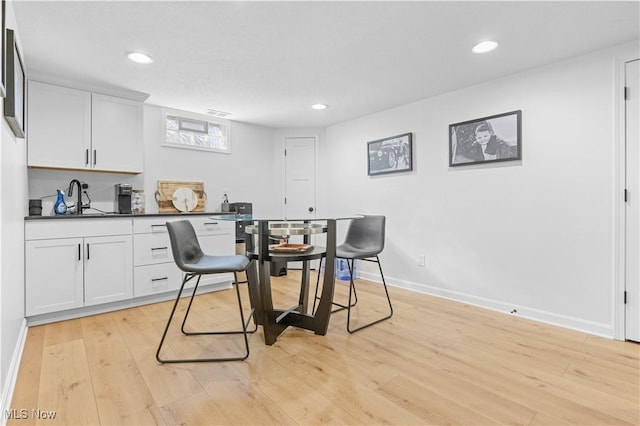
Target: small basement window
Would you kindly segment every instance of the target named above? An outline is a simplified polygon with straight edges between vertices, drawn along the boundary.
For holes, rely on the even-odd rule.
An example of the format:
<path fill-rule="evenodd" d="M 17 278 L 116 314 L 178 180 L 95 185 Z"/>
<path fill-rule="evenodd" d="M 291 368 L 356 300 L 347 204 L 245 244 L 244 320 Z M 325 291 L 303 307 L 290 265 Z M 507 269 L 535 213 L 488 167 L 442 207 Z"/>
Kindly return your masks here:
<path fill-rule="evenodd" d="M 213 120 L 209 116 L 183 111 L 164 109 L 164 146 L 211 151 L 226 153 L 230 153 L 229 126 L 229 121 L 217 119 Z"/>

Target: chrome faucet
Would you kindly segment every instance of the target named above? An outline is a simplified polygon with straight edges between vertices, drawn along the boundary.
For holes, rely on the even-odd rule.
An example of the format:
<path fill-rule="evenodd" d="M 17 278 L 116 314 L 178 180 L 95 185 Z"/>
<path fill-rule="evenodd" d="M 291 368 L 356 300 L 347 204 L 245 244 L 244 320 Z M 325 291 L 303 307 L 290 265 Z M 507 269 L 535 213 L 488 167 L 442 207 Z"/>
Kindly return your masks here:
<path fill-rule="evenodd" d="M 73 194 L 74 186 L 77 186 L 77 194 L 76 213 L 80 215 L 83 214 L 83 210 L 90 208 L 89 203 L 85 205 L 82 201 L 82 184 L 78 179 L 74 179 L 70 182 L 67 194 L 70 198 Z"/>

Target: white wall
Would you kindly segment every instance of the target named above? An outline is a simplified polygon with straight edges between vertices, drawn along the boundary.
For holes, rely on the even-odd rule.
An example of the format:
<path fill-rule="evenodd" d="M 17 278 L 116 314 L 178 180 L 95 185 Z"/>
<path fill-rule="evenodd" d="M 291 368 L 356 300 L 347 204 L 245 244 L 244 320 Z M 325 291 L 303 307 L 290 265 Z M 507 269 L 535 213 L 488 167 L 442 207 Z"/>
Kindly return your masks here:
<path fill-rule="evenodd" d="M 113 212 L 115 208 L 115 191 L 114 184 L 119 183 L 130 183 L 135 188 L 143 188 L 144 175 L 132 175 L 112 173 L 101 173 L 81 171 L 34 169 L 28 169 L 29 181 L 29 198 L 34 199 L 41 199 L 43 208 L 42 215 L 54 215 L 53 208 L 56 198 L 56 189 L 61 189 L 65 194 L 65 199 L 72 199 L 74 203 L 77 202 L 77 188 L 74 188 L 73 197 L 66 196 L 71 179 L 77 179 L 89 185 L 88 192 L 91 202 L 91 207 L 106 212 Z M 94 210 L 90 210 L 86 213 L 99 213 Z M 88 201 L 85 195 L 83 202 Z"/>
<path fill-rule="evenodd" d="M 192 181 L 203 181 L 208 198 L 207 211 L 219 211 L 224 189 L 228 189 L 229 202 L 253 202 L 254 214 L 261 216 L 269 216 L 278 213 L 278 195 L 279 176 L 273 162 L 273 129 L 240 122 L 231 122 L 231 154 L 225 154 L 161 146 L 162 138 L 162 119 L 161 108 L 153 105 L 144 105 L 144 129 L 145 149 L 144 168 L 144 187 L 146 196 L 147 212 L 157 212 L 157 205 L 152 197 L 156 189 L 157 180 Z"/>
<path fill-rule="evenodd" d="M 352 213 L 375 213 L 387 215 L 387 245 L 381 257 L 389 283 L 505 311 L 517 309 L 517 314 L 613 337 L 614 223 L 614 189 L 616 173 L 615 123 L 615 57 L 639 52 L 637 42 L 583 56 L 347 122 L 327 128 L 326 143 L 321 149 L 321 204 L 331 214 L 344 214 L 347 205 Z M 448 124 L 519 109 L 522 109 L 523 161 L 448 168 Z M 366 141 L 413 131 L 414 143 L 414 170 L 408 173 L 367 177 Z M 417 256 L 426 255 L 426 267 L 417 267 Z"/>
<path fill-rule="evenodd" d="M 14 379 L 11 375 L 16 373 L 19 357 L 24 328 L 24 246 L 23 219 L 28 210 L 26 159 L 26 145 L 24 139 L 16 139 L 6 121 L 1 117 L 0 136 L 0 258 L 0 391 L 1 397 L 0 402 L 1 408 L 4 408 Z M 19 45 L 19 33 L 16 28 L 12 2 L 6 2 L 6 27 L 16 30 Z M 0 102 L 0 114 L 4 118 L 3 102 Z"/>

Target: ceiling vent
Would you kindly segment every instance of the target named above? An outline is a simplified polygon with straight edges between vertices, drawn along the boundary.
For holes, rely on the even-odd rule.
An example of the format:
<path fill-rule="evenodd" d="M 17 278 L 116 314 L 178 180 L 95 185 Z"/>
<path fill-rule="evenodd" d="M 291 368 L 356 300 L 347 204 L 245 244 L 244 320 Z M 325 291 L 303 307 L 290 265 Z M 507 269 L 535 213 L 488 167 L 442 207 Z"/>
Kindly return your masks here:
<path fill-rule="evenodd" d="M 206 112 L 206 114 L 214 116 L 214 117 L 223 118 L 224 118 L 231 114 L 230 113 L 212 109 L 208 109 Z"/>

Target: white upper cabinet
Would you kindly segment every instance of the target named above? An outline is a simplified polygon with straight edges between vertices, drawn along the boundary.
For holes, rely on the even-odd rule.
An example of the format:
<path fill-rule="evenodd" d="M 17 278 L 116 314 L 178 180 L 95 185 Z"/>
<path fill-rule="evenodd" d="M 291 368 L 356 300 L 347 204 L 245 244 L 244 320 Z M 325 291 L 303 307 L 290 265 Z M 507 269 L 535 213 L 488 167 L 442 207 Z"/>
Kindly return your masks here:
<path fill-rule="evenodd" d="M 143 153 L 142 134 L 143 108 L 140 102 L 93 93 L 92 98 L 92 152 L 93 168 L 105 171 L 120 171 L 141 173 L 143 169 Z"/>
<path fill-rule="evenodd" d="M 33 166 L 76 169 L 90 169 L 89 157 L 91 145 L 91 93 L 37 82 L 29 80 L 28 89 L 28 165 Z"/>
<path fill-rule="evenodd" d="M 27 133 L 28 153 L 28 165 L 34 167 L 57 168 L 132 173 L 141 173 L 143 169 L 143 155 L 142 122 L 143 108 L 141 102 L 109 96 L 29 80 L 28 93 L 28 129 Z"/>

